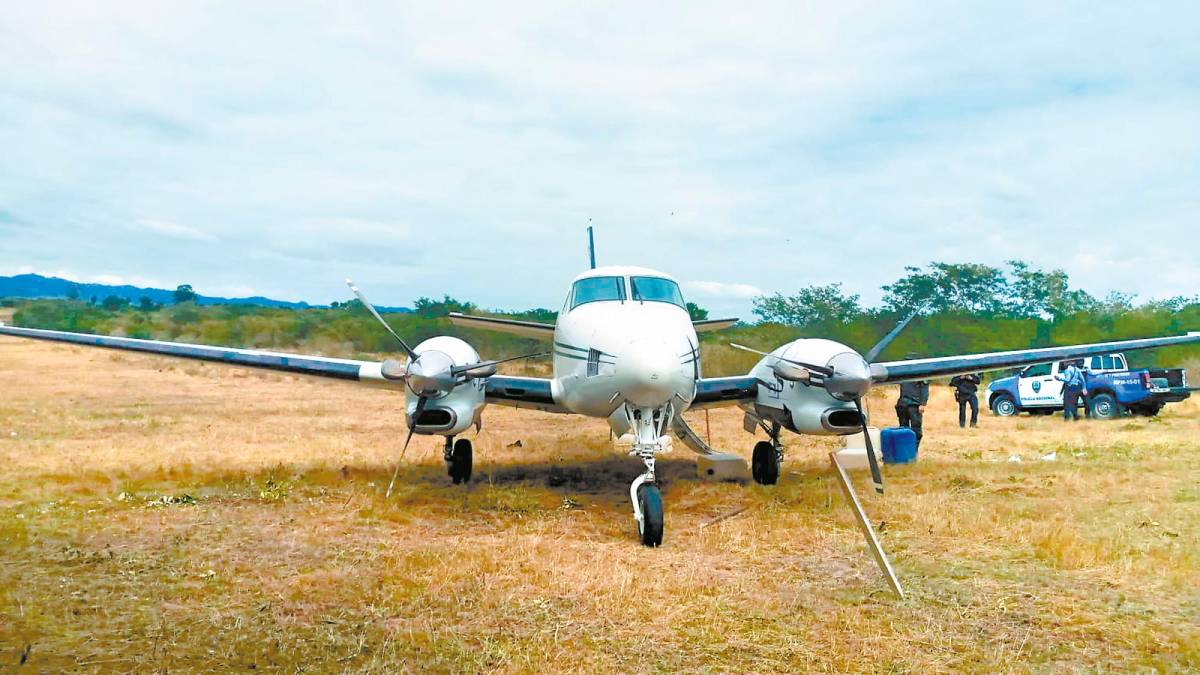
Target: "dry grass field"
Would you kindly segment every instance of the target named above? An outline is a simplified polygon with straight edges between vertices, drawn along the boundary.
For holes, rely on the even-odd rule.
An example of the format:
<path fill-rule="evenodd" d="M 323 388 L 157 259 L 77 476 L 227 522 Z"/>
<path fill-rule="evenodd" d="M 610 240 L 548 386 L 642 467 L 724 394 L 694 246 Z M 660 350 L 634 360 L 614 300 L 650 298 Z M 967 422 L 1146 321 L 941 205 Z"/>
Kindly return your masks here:
<path fill-rule="evenodd" d="M 903 602 L 887 592 L 826 464 L 831 440 L 790 437 L 782 482 L 773 488 L 697 481 L 691 453 L 681 450 L 664 460 L 667 539 L 658 551 L 638 546 L 626 494 L 639 463 L 612 450 L 605 427 L 596 421 L 492 407 L 476 444 L 476 476 L 466 488 L 448 484 L 437 439 L 415 439 L 393 498 L 382 496 L 405 432 L 397 395 L 350 384 L 0 337 L 0 670 L 70 671 L 675 671 L 904 671 L 1197 670 L 1200 658 L 1200 404 L 1170 406 L 1161 418 L 1066 426 L 1056 418 L 983 419 L 979 431 L 959 431 L 944 386 L 935 395 L 919 464 L 887 468 L 888 495 L 870 495 L 864 474 L 855 478 L 909 595 Z M 752 443 L 735 410 L 711 415 L 714 444 L 747 455 Z M 885 390 L 870 405 L 883 421 L 891 417 Z"/>

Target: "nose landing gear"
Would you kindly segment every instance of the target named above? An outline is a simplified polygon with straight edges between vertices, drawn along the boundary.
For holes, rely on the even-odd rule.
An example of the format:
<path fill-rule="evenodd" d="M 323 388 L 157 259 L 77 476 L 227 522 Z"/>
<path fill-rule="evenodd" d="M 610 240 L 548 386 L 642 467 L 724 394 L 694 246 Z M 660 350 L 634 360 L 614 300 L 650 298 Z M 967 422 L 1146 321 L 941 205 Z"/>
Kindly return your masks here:
<path fill-rule="evenodd" d="M 629 454 L 642 458 L 646 471 L 633 481 L 630 487 L 630 495 L 633 506 L 633 515 L 638 527 L 640 541 L 644 546 L 655 547 L 662 545 L 664 528 L 663 506 L 661 494 L 656 485 L 655 467 L 656 455 L 666 449 L 663 433 L 670 426 L 674 413 L 673 407 L 669 404 L 662 409 L 639 408 L 635 409 L 627 406 L 625 410 L 627 421 L 636 438 Z"/>
<path fill-rule="evenodd" d="M 631 487 L 631 497 L 633 501 L 635 510 L 634 515 L 638 525 L 640 540 L 643 545 L 649 547 L 656 547 L 661 545 L 663 538 L 663 508 L 661 494 L 655 485 L 646 483 L 646 475 L 636 478 Z"/>

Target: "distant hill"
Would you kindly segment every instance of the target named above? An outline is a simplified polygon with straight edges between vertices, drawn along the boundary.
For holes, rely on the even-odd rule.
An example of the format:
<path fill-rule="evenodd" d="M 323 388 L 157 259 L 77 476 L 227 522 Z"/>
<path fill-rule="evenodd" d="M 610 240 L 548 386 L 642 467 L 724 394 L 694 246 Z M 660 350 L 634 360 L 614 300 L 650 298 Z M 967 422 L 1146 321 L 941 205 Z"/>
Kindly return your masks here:
<path fill-rule="evenodd" d="M 97 303 L 110 296 L 116 296 L 137 304 L 143 296 L 160 305 L 173 304 L 173 290 L 139 287 L 128 285 L 112 285 L 76 282 L 56 277 L 47 277 L 36 274 L 22 274 L 8 277 L 0 275 L 0 298 L 66 298 L 74 296 L 87 302 L 94 298 Z M 279 308 L 306 309 L 326 305 L 311 305 L 305 302 L 291 302 L 258 296 L 235 298 L 202 295 L 198 294 L 196 302 L 200 305 L 248 305 Z M 409 308 L 393 307 L 378 307 L 382 312 L 409 312 Z"/>

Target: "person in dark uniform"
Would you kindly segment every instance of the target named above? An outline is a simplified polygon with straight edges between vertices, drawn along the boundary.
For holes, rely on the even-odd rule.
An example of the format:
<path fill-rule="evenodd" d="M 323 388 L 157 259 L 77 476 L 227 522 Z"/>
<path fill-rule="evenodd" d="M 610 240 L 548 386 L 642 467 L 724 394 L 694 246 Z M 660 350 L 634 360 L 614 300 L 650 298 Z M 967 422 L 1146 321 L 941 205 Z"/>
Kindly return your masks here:
<path fill-rule="evenodd" d="M 923 415 L 929 396 L 929 382 L 924 380 L 919 382 L 905 382 L 900 385 L 900 395 L 895 407 L 897 414 L 899 426 L 911 428 L 915 435 L 918 449 L 922 439 Z"/>
<path fill-rule="evenodd" d="M 969 404 L 971 410 L 970 427 L 977 427 L 979 407 L 977 391 L 982 379 L 979 374 L 968 374 L 953 377 L 949 384 L 955 391 L 955 398 L 959 408 L 959 420 L 960 428 L 966 426 L 966 408 Z"/>

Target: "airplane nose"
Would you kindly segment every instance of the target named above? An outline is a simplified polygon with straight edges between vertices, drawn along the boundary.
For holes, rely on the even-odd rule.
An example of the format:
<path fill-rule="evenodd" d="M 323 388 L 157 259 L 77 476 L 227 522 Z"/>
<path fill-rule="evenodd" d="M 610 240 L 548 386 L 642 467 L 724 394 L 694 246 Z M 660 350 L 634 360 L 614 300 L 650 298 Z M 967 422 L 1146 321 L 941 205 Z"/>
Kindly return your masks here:
<path fill-rule="evenodd" d="M 675 392 L 674 378 L 680 368 L 680 357 L 665 344 L 656 342 L 638 341 L 630 344 L 615 360 L 614 373 L 618 390 L 628 403 L 641 407 L 657 408 L 667 403 Z"/>

